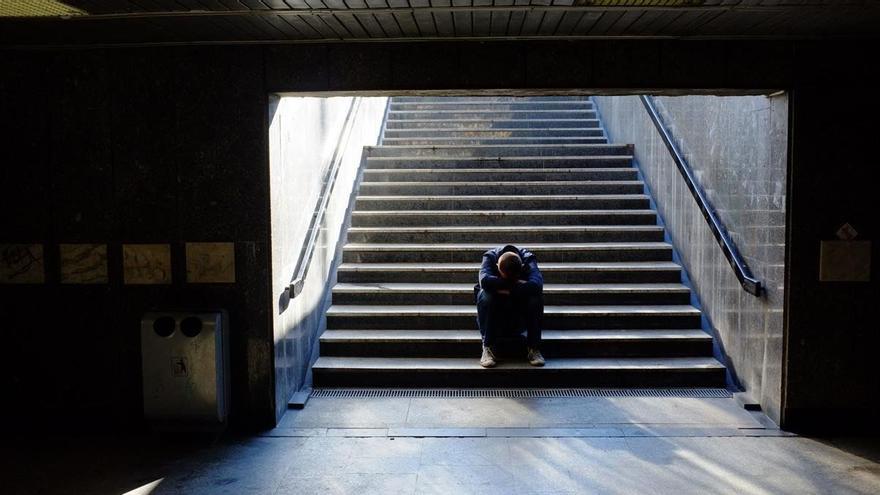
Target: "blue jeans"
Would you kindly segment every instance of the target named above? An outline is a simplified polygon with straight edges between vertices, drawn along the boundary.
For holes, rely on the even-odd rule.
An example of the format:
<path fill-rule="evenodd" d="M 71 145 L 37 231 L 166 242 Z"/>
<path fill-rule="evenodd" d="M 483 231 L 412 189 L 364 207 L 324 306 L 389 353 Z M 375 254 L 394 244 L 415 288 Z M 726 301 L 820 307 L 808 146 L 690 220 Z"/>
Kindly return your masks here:
<path fill-rule="evenodd" d="M 499 337 L 521 334 L 523 326 L 527 331 L 527 346 L 534 348 L 540 348 L 541 338 L 541 322 L 543 315 L 543 295 L 497 294 L 480 289 L 476 296 L 477 310 L 477 321 L 484 346 L 494 346 Z"/>

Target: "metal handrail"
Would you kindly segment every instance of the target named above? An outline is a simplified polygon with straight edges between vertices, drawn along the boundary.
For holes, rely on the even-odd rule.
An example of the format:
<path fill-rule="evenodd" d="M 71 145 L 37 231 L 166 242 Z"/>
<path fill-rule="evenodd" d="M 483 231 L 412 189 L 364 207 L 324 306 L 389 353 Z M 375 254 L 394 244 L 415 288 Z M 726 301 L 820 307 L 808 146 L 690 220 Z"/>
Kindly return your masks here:
<path fill-rule="evenodd" d="M 340 169 L 345 148 L 353 128 L 356 114 L 361 102 L 361 97 L 355 97 L 350 107 L 331 160 L 331 164 L 322 181 L 322 190 L 320 194 L 308 228 L 308 234 L 306 244 L 297 263 L 291 282 L 285 290 L 290 299 L 295 298 L 302 292 L 314 252 L 324 215 Z"/>
<path fill-rule="evenodd" d="M 688 188 L 691 192 L 730 265 L 733 269 L 743 289 L 754 296 L 760 296 L 763 291 L 762 283 L 753 276 L 748 266 L 741 256 L 735 244 L 729 237 L 723 224 L 716 214 L 712 206 L 694 177 L 693 171 L 676 144 L 670 132 L 663 122 L 654 104 L 651 96 L 639 95 L 644 106 L 660 135 Z"/>

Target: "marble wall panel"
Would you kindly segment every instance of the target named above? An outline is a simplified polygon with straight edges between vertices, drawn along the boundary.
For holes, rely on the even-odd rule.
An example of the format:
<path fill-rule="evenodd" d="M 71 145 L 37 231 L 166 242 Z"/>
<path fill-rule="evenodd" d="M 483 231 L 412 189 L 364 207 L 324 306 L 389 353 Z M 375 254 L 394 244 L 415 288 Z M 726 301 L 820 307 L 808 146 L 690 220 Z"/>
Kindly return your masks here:
<path fill-rule="evenodd" d="M 750 393 L 772 419 L 779 421 L 781 417 L 783 306 L 785 247 L 784 243 L 787 163 L 787 96 L 755 96 L 720 97 L 705 96 L 657 97 L 654 103 L 691 166 L 695 176 L 753 273 L 767 289 L 759 299 L 744 292 L 638 97 L 634 96 L 596 97 L 604 124 L 614 142 L 634 143 L 636 158 L 667 229 L 667 234 L 676 248 L 716 340 L 716 354 L 727 365 L 733 381 Z"/>
<path fill-rule="evenodd" d="M 326 309 L 330 303 L 330 291 L 335 282 L 334 265 L 338 260 L 352 197 L 358 182 L 363 146 L 377 144 L 387 100 L 383 97 L 337 98 L 285 97 L 274 101 L 271 108 L 270 147 L 272 284 L 273 300 L 277 305 L 273 318 L 275 349 L 275 399 L 277 419 L 286 411 L 288 401 L 294 392 L 310 384 L 309 370 L 318 354 L 318 340 L 326 325 Z M 335 186 L 329 199 L 323 223 L 318 226 L 318 240 L 301 293 L 291 300 L 287 291 L 306 243 L 309 226 L 321 189 L 322 178 L 334 155 L 339 155 L 341 162 Z M 354 103 L 358 105 L 350 135 L 344 143 L 345 148 L 337 150 L 347 114 Z"/>
<path fill-rule="evenodd" d="M 179 77 L 177 85 L 178 102 L 175 106 L 175 121 L 179 131 L 178 139 L 185 143 L 174 156 L 177 161 L 177 199 L 179 206 L 177 214 L 182 241 L 194 240 L 220 242 L 245 239 L 265 239 L 268 235 L 268 221 L 253 221 L 265 215 L 268 180 L 266 129 L 262 124 L 266 117 L 266 92 L 252 82 L 263 78 L 263 67 L 252 47 L 205 47 L 182 58 L 180 65 L 206 79 L 223 82 L 225 97 L 220 105 L 216 94 L 204 89 L 204 80 Z M 205 194 L 221 186 L 222 194 Z"/>
<path fill-rule="evenodd" d="M 107 244 L 61 244 L 59 248 L 61 276 L 60 281 L 65 284 L 106 284 L 109 280 L 108 275 Z"/>
<path fill-rule="evenodd" d="M 180 240 L 180 233 L 177 221 L 181 151 L 193 145 L 176 121 L 181 98 L 169 99 L 169 95 L 177 95 L 183 66 L 176 57 L 163 58 L 146 52 L 136 59 L 119 55 L 111 55 L 110 62 L 116 74 L 111 83 L 119 88 L 125 88 L 125 92 L 113 101 L 113 110 L 110 115 L 110 128 L 119 131 L 112 134 L 113 169 L 112 174 L 116 220 L 115 234 L 120 239 Z M 151 72 L 162 77 L 144 77 L 141 73 L 145 64 L 149 64 Z"/>
<path fill-rule="evenodd" d="M 186 275 L 188 283 L 234 283 L 236 279 L 235 274 L 235 245 L 231 242 L 190 242 L 185 245 L 186 259 Z"/>
<path fill-rule="evenodd" d="M 53 103 L 50 110 L 51 131 L 48 136 L 50 176 L 49 181 L 51 200 L 47 204 L 52 215 L 55 237 L 69 243 L 87 243 L 112 239 L 119 210 L 114 206 L 113 173 L 113 138 L 110 132 L 112 100 L 108 97 L 110 78 L 108 72 L 93 69 L 105 57 L 99 50 L 84 52 L 57 54 L 53 59 L 53 72 L 67 74 L 72 83 L 53 86 Z M 86 106 L 79 102 L 90 102 Z"/>
<path fill-rule="evenodd" d="M 123 280 L 126 285 L 170 284 L 172 281 L 171 248 L 170 244 L 123 244 Z"/>
<path fill-rule="evenodd" d="M 51 209 L 46 207 L 50 202 L 48 139 L 50 100 L 44 96 L 50 91 L 51 84 L 46 75 L 47 68 L 51 65 L 52 55 L 47 53 L 19 53 L 0 50 L 0 63 L 3 68 L 3 75 L 0 79 L 0 144 L 2 151 L 2 163 L 0 173 L 0 243 L 14 243 L 47 239 L 51 228 Z"/>
<path fill-rule="evenodd" d="M 43 249 L 42 244 L 0 244 L 0 284 L 41 284 L 45 282 L 45 271 Z"/>

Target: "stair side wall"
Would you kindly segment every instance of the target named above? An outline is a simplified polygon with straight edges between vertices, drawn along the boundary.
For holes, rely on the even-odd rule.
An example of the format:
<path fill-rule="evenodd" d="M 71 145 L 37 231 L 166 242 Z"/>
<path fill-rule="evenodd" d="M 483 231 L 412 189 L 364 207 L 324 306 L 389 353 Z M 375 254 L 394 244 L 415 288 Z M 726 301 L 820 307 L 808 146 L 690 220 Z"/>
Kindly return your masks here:
<path fill-rule="evenodd" d="M 636 159 L 702 307 L 722 360 L 727 365 L 734 383 L 744 388 L 774 421 L 780 421 L 785 257 L 785 209 L 788 102 L 785 95 L 771 97 L 759 96 L 720 97 L 711 96 L 655 97 L 658 109 L 693 169 L 701 185 L 753 273 L 766 287 L 766 294 L 757 299 L 743 290 L 662 141 L 637 96 L 595 97 L 597 105 L 613 142 L 634 143 Z"/>
<path fill-rule="evenodd" d="M 318 338 L 326 325 L 326 309 L 329 304 L 330 289 L 335 282 L 332 267 L 344 235 L 344 229 L 362 160 L 364 146 L 375 145 L 378 141 L 387 102 L 385 97 L 283 97 L 274 101 L 270 127 L 270 180 L 271 188 L 272 280 L 275 392 L 276 418 L 280 420 L 293 393 L 308 385 L 310 367 L 317 355 Z M 322 188 L 322 178 L 339 152 L 341 156 L 340 170 L 328 204 L 315 252 L 312 258 L 302 293 L 290 300 L 286 291 L 308 238 L 308 227 Z M 351 131 L 347 138 L 342 137 L 351 104 L 357 104 Z"/>

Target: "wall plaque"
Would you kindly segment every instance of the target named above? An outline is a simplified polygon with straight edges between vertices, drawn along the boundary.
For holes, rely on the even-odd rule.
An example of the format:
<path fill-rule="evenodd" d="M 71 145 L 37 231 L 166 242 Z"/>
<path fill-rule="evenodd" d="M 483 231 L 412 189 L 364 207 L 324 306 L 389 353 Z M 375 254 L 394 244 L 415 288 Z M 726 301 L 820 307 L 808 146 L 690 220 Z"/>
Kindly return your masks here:
<path fill-rule="evenodd" d="M 172 283 L 171 262 L 171 250 L 169 244 L 123 244 L 123 282 L 128 285 L 151 284 L 168 284 Z"/>
<path fill-rule="evenodd" d="M 863 240 L 848 240 L 844 241 L 820 241 L 820 281 L 863 282 L 870 281 L 871 261 L 871 241 Z"/>
<path fill-rule="evenodd" d="M 7 284 L 41 284 L 45 282 L 43 248 L 42 244 L 0 244 L 0 283 Z"/>
<path fill-rule="evenodd" d="M 234 242 L 192 242 L 186 244 L 186 266 L 188 283 L 235 283 L 235 255 Z"/>
<path fill-rule="evenodd" d="M 60 244 L 59 248 L 61 272 L 61 283 L 68 284 L 103 284 L 108 283 L 107 244 Z"/>

